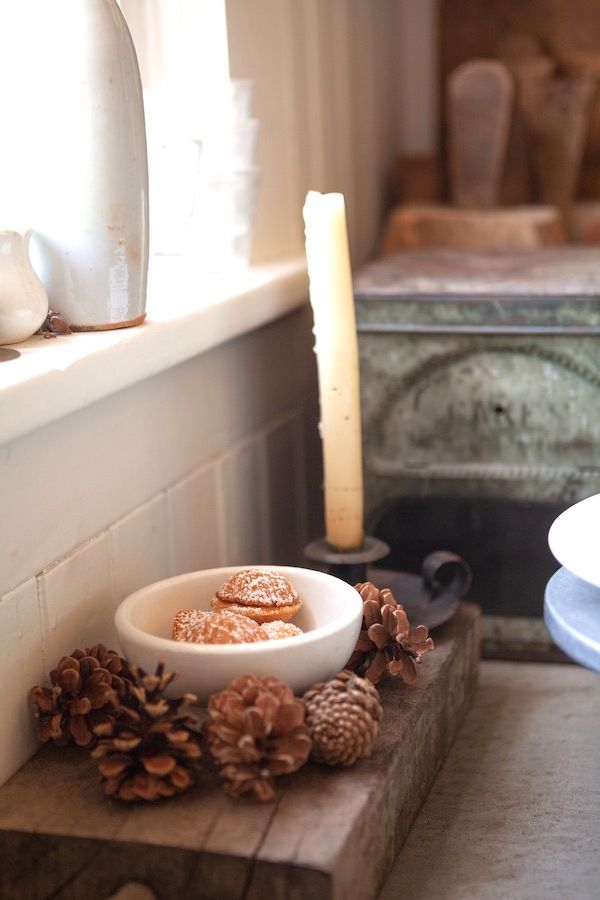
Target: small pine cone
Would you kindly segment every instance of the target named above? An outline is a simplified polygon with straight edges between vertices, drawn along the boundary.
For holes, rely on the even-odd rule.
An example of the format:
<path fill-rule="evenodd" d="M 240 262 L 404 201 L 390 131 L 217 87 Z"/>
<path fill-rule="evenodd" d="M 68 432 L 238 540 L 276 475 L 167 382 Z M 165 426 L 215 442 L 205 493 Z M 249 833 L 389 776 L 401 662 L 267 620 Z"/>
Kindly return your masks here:
<path fill-rule="evenodd" d="M 420 663 L 424 654 L 435 648 L 426 626 L 411 627 L 402 604 L 398 604 L 390 590 L 386 588 L 379 590 L 373 583 L 368 582 L 355 585 L 363 600 L 363 619 L 362 626 L 355 650 L 347 664 L 348 668 L 362 675 L 374 684 L 378 683 L 386 670 L 392 675 L 400 675 L 406 683 L 412 683 L 416 678 L 415 663 Z"/>
<path fill-rule="evenodd" d="M 305 710 L 303 702 L 295 697 L 291 689 L 274 677 L 261 677 L 247 675 L 236 678 L 222 691 L 211 696 L 208 705 L 209 718 L 203 729 L 210 751 L 227 783 L 224 790 L 235 798 L 247 792 L 252 792 L 257 799 L 263 801 L 271 800 L 275 794 L 275 777 L 296 771 L 307 761 L 312 745 L 304 722 Z"/>
<path fill-rule="evenodd" d="M 46 318 L 36 333 L 49 337 L 54 337 L 57 335 L 67 335 L 72 333 L 70 327 L 61 315 L 61 314 L 49 308 Z"/>
<path fill-rule="evenodd" d="M 306 707 L 306 724 L 313 743 L 311 757 L 314 761 L 331 765 L 352 766 L 358 759 L 370 757 L 383 714 L 377 690 L 371 682 L 356 675 L 348 670 L 343 670 L 328 682 L 315 684 L 303 696 Z"/>
<path fill-rule="evenodd" d="M 154 675 L 146 674 L 141 668 L 131 667 L 134 681 L 116 709 L 117 718 L 109 725 L 95 730 L 100 739 L 91 754 L 97 761 L 103 781 L 104 794 L 129 801 L 141 799 L 150 801 L 184 791 L 192 785 L 199 768 L 200 748 L 197 736 L 189 727 L 198 723 L 196 717 L 189 712 L 188 705 L 197 702 L 194 695 L 186 694 L 176 699 L 164 698 L 164 691 L 175 677 L 175 673 L 164 674 L 164 664 L 161 660 Z"/>
<path fill-rule="evenodd" d="M 50 672 L 51 688 L 35 686 L 31 689 L 31 697 L 39 723 L 38 736 L 42 742 L 53 741 L 61 746 L 71 743 L 90 748 L 97 740 L 94 729 L 110 724 L 114 719 L 116 706 L 120 697 L 125 695 L 131 676 L 127 664 L 116 652 L 99 643 L 91 648 L 74 650 L 70 656 L 62 657 L 56 668 Z"/>

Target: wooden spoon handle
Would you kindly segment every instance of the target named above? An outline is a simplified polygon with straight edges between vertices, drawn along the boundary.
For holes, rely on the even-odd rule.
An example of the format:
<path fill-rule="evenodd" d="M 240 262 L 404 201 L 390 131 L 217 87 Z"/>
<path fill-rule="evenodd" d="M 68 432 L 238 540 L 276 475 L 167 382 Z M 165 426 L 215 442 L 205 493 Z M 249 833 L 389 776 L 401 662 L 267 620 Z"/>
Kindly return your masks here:
<path fill-rule="evenodd" d="M 513 79 L 506 66 L 496 60 L 476 59 L 464 63 L 452 72 L 448 79 L 447 94 L 449 142 L 449 171 L 452 203 L 467 208 L 490 208 L 497 204 L 510 127 L 514 89 Z"/>
<path fill-rule="evenodd" d="M 537 183 L 538 198 L 541 202 L 554 204 L 563 210 L 573 198 L 582 158 L 589 121 L 595 84 L 591 77 L 583 76 L 572 78 L 553 78 L 536 80 L 523 85 L 521 92 L 521 102 L 533 156 L 533 168 Z"/>

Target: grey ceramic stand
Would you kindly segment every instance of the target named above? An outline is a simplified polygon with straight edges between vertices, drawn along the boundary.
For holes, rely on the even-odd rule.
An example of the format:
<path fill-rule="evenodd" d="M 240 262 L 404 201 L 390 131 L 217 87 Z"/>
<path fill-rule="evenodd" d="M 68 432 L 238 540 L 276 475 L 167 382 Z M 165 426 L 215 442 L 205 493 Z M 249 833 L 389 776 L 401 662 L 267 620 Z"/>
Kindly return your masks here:
<path fill-rule="evenodd" d="M 561 568 L 549 581 L 545 592 L 544 617 L 547 628 L 556 644 L 573 660 L 590 669 L 600 672 L 600 589 L 578 578 L 565 568 Z"/>

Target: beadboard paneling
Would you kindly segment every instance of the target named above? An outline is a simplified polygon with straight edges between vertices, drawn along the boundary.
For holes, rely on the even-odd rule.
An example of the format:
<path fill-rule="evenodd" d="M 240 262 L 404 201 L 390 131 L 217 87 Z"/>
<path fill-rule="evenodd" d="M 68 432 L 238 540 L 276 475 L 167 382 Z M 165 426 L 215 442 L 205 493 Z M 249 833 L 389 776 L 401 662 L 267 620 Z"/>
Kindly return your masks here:
<path fill-rule="evenodd" d="M 0 544 L 4 553 L 0 565 L 0 597 L 121 518 L 216 455 L 230 451 L 238 443 L 315 390 L 309 309 L 305 309 L 119 392 L 0 448 L 0 482 L 4 507 L 12 512 L 0 519 Z"/>
<path fill-rule="evenodd" d="M 229 565 L 245 565 L 260 564 L 264 560 L 269 558 L 268 516 L 265 475 L 264 468 L 261 464 L 260 443 L 250 440 L 224 456 L 220 468 L 220 485 L 227 526 L 225 536 L 226 557 Z"/>
<path fill-rule="evenodd" d="M 41 616 L 43 653 L 46 666 L 46 675 L 64 655 L 70 654 L 75 648 L 92 646 L 99 641 L 111 646 L 115 645 L 116 635 L 113 623 L 114 612 L 117 603 L 113 593 L 111 574 L 110 543 L 108 532 L 103 532 L 40 573 L 38 580 Z M 25 691 L 30 685 L 23 685 Z"/>
<path fill-rule="evenodd" d="M 109 529 L 113 594 L 117 603 L 126 596 L 154 581 L 161 580 L 175 574 L 171 565 L 170 546 L 168 526 L 166 492 L 160 492 L 157 496 L 122 519 Z"/>
<path fill-rule="evenodd" d="M 345 193 L 353 264 L 356 268 L 371 255 L 381 226 L 385 183 L 395 151 L 396 114 L 394 49 L 397 20 L 394 0 L 333 0 L 325 3 L 319 0 L 227 0 L 230 68 L 232 77 L 250 77 L 256 81 L 254 112 L 261 124 L 257 158 L 265 173 L 259 201 L 254 246 L 256 261 L 303 251 L 302 205 L 308 189 Z"/>
<path fill-rule="evenodd" d="M 3 686 L 0 696 L 0 712 L 2 724 L 0 739 L 0 785 L 37 749 L 38 743 L 35 731 L 35 722 L 30 709 L 28 688 L 43 681 L 46 675 L 43 651 L 37 580 L 33 577 L 0 600 L 0 638 Z"/>
<path fill-rule="evenodd" d="M 384 193 L 394 153 L 435 153 L 438 141 L 438 0 L 217 0 L 155 0 L 151 7 L 136 0 L 119 0 L 136 41 L 145 86 L 155 84 L 165 77 L 189 100 L 190 122 L 198 118 L 213 84 L 229 69 L 232 77 L 251 78 L 255 84 L 254 114 L 261 122 L 258 160 L 264 171 L 254 246 L 255 261 L 270 260 L 303 250 L 301 209 L 307 189 L 342 192 L 346 196 L 353 263 L 360 266 L 375 247 L 382 220 Z"/>
<path fill-rule="evenodd" d="M 222 511 L 217 490 L 217 465 L 212 462 L 197 469 L 191 474 L 174 485 L 167 493 L 172 566 L 174 575 L 206 568 L 215 568 L 225 564 L 223 535 L 225 531 Z"/>
<path fill-rule="evenodd" d="M 262 444 L 267 490 L 268 518 L 270 539 L 269 558 L 273 563 L 307 565 L 307 560 L 302 558 L 299 551 L 307 541 L 305 500 L 306 492 L 302 449 L 303 439 L 302 428 L 305 418 L 296 412 L 273 425 L 265 434 Z"/>

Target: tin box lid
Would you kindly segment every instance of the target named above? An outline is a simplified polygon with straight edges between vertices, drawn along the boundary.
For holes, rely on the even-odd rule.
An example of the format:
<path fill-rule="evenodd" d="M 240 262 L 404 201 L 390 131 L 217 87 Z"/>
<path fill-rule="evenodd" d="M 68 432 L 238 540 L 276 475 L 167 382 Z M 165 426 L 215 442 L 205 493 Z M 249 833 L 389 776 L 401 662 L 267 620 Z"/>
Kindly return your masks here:
<path fill-rule="evenodd" d="M 406 251 L 369 263 L 355 273 L 354 284 L 358 331 L 377 332 L 547 333 L 568 334 L 600 333 L 600 247 L 568 245 L 530 250 L 487 252 L 437 249 Z"/>

